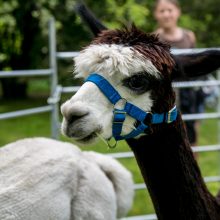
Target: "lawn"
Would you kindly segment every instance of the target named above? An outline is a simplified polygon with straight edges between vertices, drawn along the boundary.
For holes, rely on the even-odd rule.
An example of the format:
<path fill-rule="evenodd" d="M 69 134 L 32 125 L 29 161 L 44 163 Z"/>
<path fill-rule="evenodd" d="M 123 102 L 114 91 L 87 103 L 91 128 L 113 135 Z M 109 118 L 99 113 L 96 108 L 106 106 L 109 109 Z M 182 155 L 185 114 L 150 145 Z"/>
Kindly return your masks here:
<path fill-rule="evenodd" d="M 41 114 L 0 121 L 0 146 L 21 138 L 37 136 L 43 136 L 50 137 L 50 117 L 49 113 L 43 113 Z M 220 156 L 218 152 L 209 152 L 207 153 L 200 153 L 199 156 L 198 161 L 202 171 L 203 176 L 219 175 L 219 156 Z M 32 96 L 34 97 L 25 100 L 9 101 L 0 101 L 0 113 L 20 109 L 46 105 L 46 98 L 40 98 Z M 136 192 L 134 204 L 132 209 L 128 215 L 140 215 L 148 213 L 153 213 L 154 211 L 150 198 L 146 190 L 138 190 Z M 206 120 L 201 123 L 199 139 L 199 144 L 202 145 L 217 144 L 217 120 Z M 124 141 L 120 142 L 116 149 L 108 149 L 106 145 L 101 141 L 96 144 L 88 147 L 82 147 L 83 150 L 93 150 L 104 153 L 112 153 L 124 151 L 129 151 L 129 147 L 127 145 Z M 135 182 L 139 183 L 144 182 L 140 174 L 134 159 L 119 159 L 133 174 Z M 217 193 L 218 189 L 220 189 L 220 183 L 209 183 L 208 186 L 210 190 L 213 194 Z M 66 138 L 62 137 L 60 139 L 67 141 L 72 141 Z"/>

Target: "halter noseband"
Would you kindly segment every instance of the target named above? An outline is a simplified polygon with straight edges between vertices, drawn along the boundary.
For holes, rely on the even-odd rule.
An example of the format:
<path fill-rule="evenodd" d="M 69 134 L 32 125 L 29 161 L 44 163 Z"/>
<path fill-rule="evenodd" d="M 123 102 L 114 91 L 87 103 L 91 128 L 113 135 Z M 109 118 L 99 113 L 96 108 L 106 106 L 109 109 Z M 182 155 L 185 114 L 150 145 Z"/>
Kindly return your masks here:
<path fill-rule="evenodd" d="M 170 111 L 161 114 L 146 112 L 131 103 L 128 102 L 123 98 L 120 95 L 115 89 L 105 78 L 100 75 L 96 73 L 92 73 L 84 82 L 93 82 L 102 92 L 114 106 L 113 114 L 113 118 L 112 135 L 116 141 L 126 139 L 133 138 L 143 133 L 147 134 L 150 129 L 150 124 L 170 123 L 176 120 L 177 116 L 177 109 L 175 105 Z M 123 124 L 125 120 L 127 114 L 137 120 L 138 123 L 137 127 L 132 130 L 129 134 L 122 136 L 121 133 Z M 122 110 L 115 107 L 116 103 L 120 100 L 125 100 L 126 102 Z"/>

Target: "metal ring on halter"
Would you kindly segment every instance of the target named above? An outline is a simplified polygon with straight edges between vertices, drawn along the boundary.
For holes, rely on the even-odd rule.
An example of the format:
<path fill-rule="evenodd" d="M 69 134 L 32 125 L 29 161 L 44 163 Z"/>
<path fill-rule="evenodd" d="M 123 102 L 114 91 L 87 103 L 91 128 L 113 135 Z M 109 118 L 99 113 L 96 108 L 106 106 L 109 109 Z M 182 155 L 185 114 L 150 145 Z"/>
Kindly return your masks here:
<path fill-rule="evenodd" d="M 114 138 L 109 138 L 111 139 L 107 140 L 108 147 L 111 149 L 114 149 L 117 145 L 118 141 L 115 140 L 115 142 L 112 146 L 110 143 L 110 141 Z"/>
<path fill-rule="evenodd" d="M 123 110 L 124 109 L 127 102 L 128 101 L 124 98 L 119 99 L 114 105 L 114 109 L 115 108 L 119 110 Z M 121 104 L 123 104 L 123 107 L 122 108 L 118 108 L 116 105 L 120 104 L 121 101 L 123 101 L 125 102 Z"/>

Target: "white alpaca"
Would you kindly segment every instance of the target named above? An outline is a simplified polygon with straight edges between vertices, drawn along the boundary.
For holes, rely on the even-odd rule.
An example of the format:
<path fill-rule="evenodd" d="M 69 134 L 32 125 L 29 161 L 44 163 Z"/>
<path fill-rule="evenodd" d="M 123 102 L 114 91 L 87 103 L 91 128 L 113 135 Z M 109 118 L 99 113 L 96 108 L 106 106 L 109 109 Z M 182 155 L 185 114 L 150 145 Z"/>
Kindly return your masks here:
<path fill-rule="evenodd" d="M 107 156 L 92 152 L 83 152 L 74 145 L 44 138 L 34 138 L 30 139 L 26 139 L 11 143 L 5 146 L 0 149 L 0 219 L 3 220 L 98 220 L 114 220 L 125 215 L 131 206 L 133 197 L 133 182 L 130 173 L 115 160 Z"/>

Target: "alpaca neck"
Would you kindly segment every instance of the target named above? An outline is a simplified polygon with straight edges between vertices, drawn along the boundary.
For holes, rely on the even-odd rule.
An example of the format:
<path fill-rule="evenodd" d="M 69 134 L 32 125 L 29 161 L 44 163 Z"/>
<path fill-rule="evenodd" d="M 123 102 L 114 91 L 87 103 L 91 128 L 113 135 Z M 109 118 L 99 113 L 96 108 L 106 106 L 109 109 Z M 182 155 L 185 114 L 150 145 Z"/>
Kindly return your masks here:
<path fill-rule="evenodd" d="M 182 220 L 220 220 L 220 208 L 215 199 L 208 191 L 205 185 L 199 169 L 187 140 L 182 122 L 181 116 L 178 116 L 178 120 L 171 124 L 161 124 L 159 129 L 151 135 L 142 137 L 138 139 L 130 139 L 127 141 L 134 153 L 151 196 L 159 220 L 167 220 L 171 219 Z"/>

